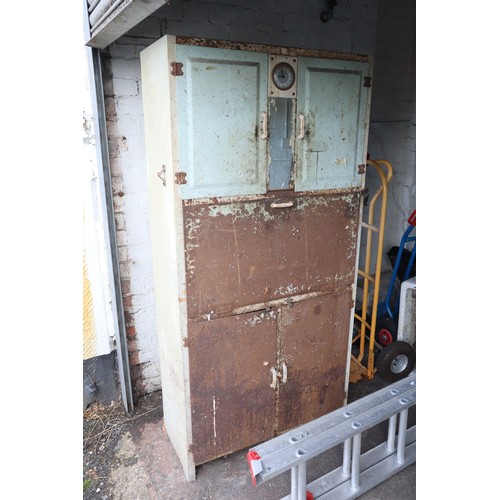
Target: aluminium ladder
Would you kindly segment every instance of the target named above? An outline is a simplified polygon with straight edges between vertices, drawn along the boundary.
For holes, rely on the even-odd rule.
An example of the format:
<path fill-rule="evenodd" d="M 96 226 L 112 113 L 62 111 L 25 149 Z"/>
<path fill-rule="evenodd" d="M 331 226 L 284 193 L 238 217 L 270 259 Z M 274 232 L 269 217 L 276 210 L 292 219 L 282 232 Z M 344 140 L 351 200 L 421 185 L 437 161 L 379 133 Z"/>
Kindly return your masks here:
<path fill-rule="evenodd" d="M 253 483 L 256 486 L 291 469 L 291 494 L 282 499 L 301 500 L 354 499 L 387 479 L 416 461 L 416 424 L 407 430 L 408 409 L 416 404 L 416 374 L 413 372 L 405 378 L 345 406 L 250 449 L 247 455 Z M 306 472 L 307 461 L 343 443 L 343 462 L 341 466 L 307 485 Z M 361 433 L 388 419 L 387 441 L 361 454 Z"/>

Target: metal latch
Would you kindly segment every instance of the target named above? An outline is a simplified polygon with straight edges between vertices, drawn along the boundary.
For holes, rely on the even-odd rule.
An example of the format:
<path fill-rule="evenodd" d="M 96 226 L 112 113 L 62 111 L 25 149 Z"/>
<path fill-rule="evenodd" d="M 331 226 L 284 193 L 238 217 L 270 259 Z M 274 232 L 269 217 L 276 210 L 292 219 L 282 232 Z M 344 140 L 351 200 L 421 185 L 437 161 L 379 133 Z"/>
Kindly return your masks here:
<path fill-rule="evenodd" d="M 371 87 L 371 79 L 372 81 L 371 77 L 364 77 L 364 87 Z"/>
<path fill-rule="evenodd" d="M 287 367 L 285 363 L 286 362 L 282 362 L 282 370 L 278 370 L 274 367 L 271 367 L 270 371 L 272 379 L 272 381 L 270 385 L 273 389 L 277 389 L 278 379 L 280 379 L 282 385 L 286 384 L 288 378 Z"/>

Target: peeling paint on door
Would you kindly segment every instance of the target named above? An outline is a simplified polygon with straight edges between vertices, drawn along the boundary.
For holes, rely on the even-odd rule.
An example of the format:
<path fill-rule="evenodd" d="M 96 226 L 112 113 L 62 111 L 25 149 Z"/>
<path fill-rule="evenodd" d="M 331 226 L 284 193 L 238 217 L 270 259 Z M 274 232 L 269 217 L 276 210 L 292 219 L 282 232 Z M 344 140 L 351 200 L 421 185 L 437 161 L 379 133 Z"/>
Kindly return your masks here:
<path fill-rule="evenodd" d="M 189 292 L 187 301 L 189 318 L 197 318 L 212 311 L 217 314 L 224 313 L 246 306 L 303 293 L 332 291 L 336 288 L 353 283 L 358 225 L 357 213 L 360 207 L 361 191 L 346 192 L 304 196 L 288 193 L 286 199 L 294 202 L 292 207 L 272 209 L 273 202 L 283 199 L 270 197 L 251 201 L 236 201 L 228 203 L 184 205 L 186 247 L 185 257 L 187 273 L 186 281 Z"/>

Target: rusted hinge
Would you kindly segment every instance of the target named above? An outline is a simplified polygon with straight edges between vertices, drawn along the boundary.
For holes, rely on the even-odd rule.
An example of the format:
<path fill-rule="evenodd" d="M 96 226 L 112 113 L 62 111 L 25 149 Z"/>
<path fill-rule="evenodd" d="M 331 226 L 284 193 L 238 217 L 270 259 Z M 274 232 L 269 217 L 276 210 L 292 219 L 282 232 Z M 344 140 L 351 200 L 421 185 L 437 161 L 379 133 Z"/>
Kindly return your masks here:
<path fill-rule="evenodd" d="M 174 62 L 170 63 L 171 68 L 171 72 L 170 73 L 174 76 L 181 76 L 184 74 L 182 70 L 183 64 L 184 63 L 177 62 Z"/>
<path fill-rule="evenodd" d="M 175 183 L 178 184 L 187 184 L 186 177 L 186 172 L 177 172 L 173 175 L 175 175 Z"/>
<path fill-rule="evenodd" d="M 372 78 L 370 77 L 364 77 L 364 87 L 371 87 L 371 82 Z"/>
<path fill-rule="evenodd" d="M 365 165 L 363 164 L 359 164 L 358 167 L 358 174 L 364 174 L 365 172 Z"/>

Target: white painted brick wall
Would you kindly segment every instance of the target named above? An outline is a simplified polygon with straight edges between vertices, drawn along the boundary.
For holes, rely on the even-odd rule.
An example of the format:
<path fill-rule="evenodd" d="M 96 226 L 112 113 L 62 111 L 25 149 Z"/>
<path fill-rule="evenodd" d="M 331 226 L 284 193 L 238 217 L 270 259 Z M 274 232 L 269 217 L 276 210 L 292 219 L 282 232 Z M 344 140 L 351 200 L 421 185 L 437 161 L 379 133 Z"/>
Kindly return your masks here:
<path fill-rule="evenodd" d="M 135 44 L 118 44 L 112 46 L 110 59 L 112 78 L 106 87 L 110 100 L 108 118 L 108 132 L 116 216 L 117 239 L 122 280 L 127 281 L 123 293 L 131 374 L 135 393 L 140 395 L 151 392 L 160 388 L 159 356 L 156 338 L 152 260 L 150 243 L 147 187 L 142 100 L 140 93 L 140 76 L 139 51 Z"/>
<path fill-rule="evenodd" d="M 147 46 L 167 33 L 172 34 L 336 51 L 371 55 L 375 53 L 377 29 L 377 2 L 369 0 L 342 1 L 335 7 L 334 18 L 325 24 L 319 18 L 327 3 L 322 0 L 255 0 L 251 2 L 240 0 L 173 0 L 109 47 L 111 74 L 105 83 L 107 95 L 108 131 L 111 155 L 112 179 L 117 217 L 119 253 L 125 289 L 126 320 L 133 381 L 136 393 L 147 393 L 160 388 L 160 372 L 154 308 L 154 290 L 149 231 L 144 138 L 141 94 L 139 53 Z M 395 145 L 391 143 L 386 153 L 389 158 Z M 384 130 L 379 138 L 384 143 Z"/>

